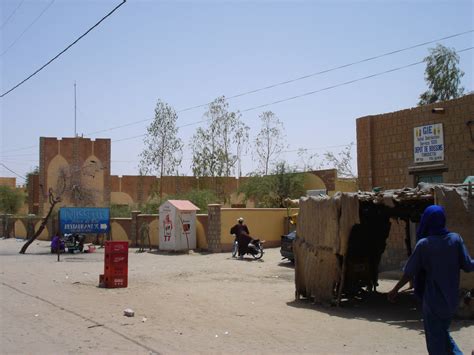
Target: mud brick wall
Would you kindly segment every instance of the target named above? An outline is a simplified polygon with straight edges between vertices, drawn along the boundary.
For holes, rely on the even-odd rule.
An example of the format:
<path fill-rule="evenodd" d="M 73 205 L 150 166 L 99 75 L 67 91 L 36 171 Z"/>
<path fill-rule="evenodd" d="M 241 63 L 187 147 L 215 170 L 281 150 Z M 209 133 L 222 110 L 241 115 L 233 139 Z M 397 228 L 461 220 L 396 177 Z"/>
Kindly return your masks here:
<path fill-rule="evenodd" d="M 108 206 L 110 202 L 110 147 L 111 143 L 110 139 L 97 139 L 93 140 L 86 138 L 79 137 L 58 139 L 54 137 L 40 137 L 39 177 L 38 182 L 39 189 L 38 193 L 38 214 L 42 215 L 46 213 L 48 209 L 48 197 L 47 193 L 49 188 L 58 189 L 57 182 L 58 171 L 63 168 L 67 168 L 69 184 L 77 184 L 82 174 L 87 172 L 87 160 L 93 158 L 98 170 L 92 172 L 97 175 L 95 180 L 100 181 L 93 184 L 94 191 L 98 194 L 98 205 L 103 206 Z M 29 212 L 36 212 L 33 209 Z M 36 199 L 33 195 L 31 198 Z M 66 205 L 68 201 L 64 201 Z"/>
<path fill-rule="evenodd" d="M 468 123 L 474 121 L 474 93 L 458 99 L 390 113 L 359 118 L 356 123 L 357 129 L 357 141 L 358 173 L 360 189 L 369 191 L 373 188 L 379 186 L 385 189 L 400 188 L 407 186 L 414 186 L 413 176 L 409 174 L 409 167 L 415 167 L 413 153 L 413 128 L 420 126 L 438 123 L 443 123 L 444 139 L 444 161 L 436 163 L 444 163 L 443 179 L 445 183 L 461 183 L 466 176 L 474 174 L 474 123 Z M 436 114 L 431 111 L 436 107 L 444 107 L 444 113 Z M 418 167 L 430 164 L 415 164 Z"/>

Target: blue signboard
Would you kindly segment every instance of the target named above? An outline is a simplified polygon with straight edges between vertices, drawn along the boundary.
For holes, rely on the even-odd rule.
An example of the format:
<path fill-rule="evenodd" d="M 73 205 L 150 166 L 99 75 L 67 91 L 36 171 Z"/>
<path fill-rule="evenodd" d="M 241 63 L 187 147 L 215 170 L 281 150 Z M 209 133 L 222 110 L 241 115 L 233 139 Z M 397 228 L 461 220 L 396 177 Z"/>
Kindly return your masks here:
<path fill-rule="evenodd" d="M 60 230 L 62 234 L 71 233 L 76 233 L 80 234 L 85 233 L 105 233 L 109 231 L 110 227 L 110 212 L 109 208 L 81 207 L 62 207 L 59 211 Z"/>

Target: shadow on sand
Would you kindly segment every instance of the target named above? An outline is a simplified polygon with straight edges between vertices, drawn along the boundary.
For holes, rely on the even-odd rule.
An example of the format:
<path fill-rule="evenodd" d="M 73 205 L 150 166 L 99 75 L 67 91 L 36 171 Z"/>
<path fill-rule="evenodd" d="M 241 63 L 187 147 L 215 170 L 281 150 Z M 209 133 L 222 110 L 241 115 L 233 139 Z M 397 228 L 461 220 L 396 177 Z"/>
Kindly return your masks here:
<path fill-rule="evenodd" d="M 291 307 L 310 309 L 316 311 L 325 313 L 331 316 L 350 319 L 362 319 L 374 322 L 380 322 L 402 328 L 405 328 L 422 332 L 423 326 L 421 311 L 421 305 L 419 305 L 412 292 L 400 293 L 395 304 L 388 302 L 386 293 L 375 293 L 365 293 L 358 297 L 344 300 L 339 307 L 317 304 L 308 299 L 295 300 L 287 303 Z M 452 323 L 450 330 L 456 330 L 474 325 L 474 321 L 468 320 L 455 319 Z"/>
<path fill-rule="evenodd" d="M 154 255 L 171 256 L 176 256 L 197 255 L 206 255 L 213 254 L 210 252 L 202 252 L 190 250 L 190 251 L 186 250 L 180 251 L 165 251 L 159 250 L 153 249 L 155 250 L 150 250 L 146 249 L 148 250 L 142 251 L 136 250 L 135 253 L 145 253 Z M 134 250 L 130 249 L 131 253 Z"/>
<path fill-rule="evenodd" d="M 290 269 L 294 269 L 295 265 L 294 263 L 288 260 L 283 260 L 278 263 L 279 268 L 280 267 L 288 268 Z"/>

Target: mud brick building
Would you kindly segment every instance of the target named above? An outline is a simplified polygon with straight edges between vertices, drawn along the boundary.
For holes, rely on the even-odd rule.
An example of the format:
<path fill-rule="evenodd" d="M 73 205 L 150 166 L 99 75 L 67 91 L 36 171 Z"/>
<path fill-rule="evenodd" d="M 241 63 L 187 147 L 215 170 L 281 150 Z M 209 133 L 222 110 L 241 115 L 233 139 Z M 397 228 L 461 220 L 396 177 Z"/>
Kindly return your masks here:
<path fill-rule="evenodd" d="M 359 189 L 369 191 L 375 188 L 388 189 L 396 189 L 406 187 L 414 187 L 420 182 L 443 183 L 462 183 L 466 177 L 474 175 L 474 94 L 470 94 L 457 99 L 390 113 L 358 118 L 356 122 Z M 387 247 L 382 263 L 387 268 L 398 268 L 407 257 L 404 242 L 405 221 L 393 220 Z M 415 225 L 411 225 L 412 236 L 415 232 Z"/>
<path fill-rule="evenodd" d="M 111 143 L 110 139 L 98 139 L 92 140 L 80 137 L 58 139 L 50 137 L 40 137 L 39 175 L 33 176 L 33 182 L 30 187 L 29 195 L 30 211 L 37 214 L 42 215 L 49 209 L 48 190 L 52 188 L 55 193 L 61 195 L 63 205 L 78 206 L 84 205 L 101 206 L 108 206 L 110 201 L 110 155 Z"/>
<path fill-rule="evenodd" d="M 467 176 L 474 174 L 474 94 L 470 94 L 461 98 L 425 106 L 384 114 L 364 117 L 357 119 L 357 145 L 359 186 L 361 190 L 371 190 L 376 187 L 380 187 L 384 189 L 401 188 L 406 186 L 413 187 L 419 182 L 462 183 Z M 419 144 L 421 139 L 434 137 L 433 144 Z M 427 151 L 423 157 L 420 147 Z"/>

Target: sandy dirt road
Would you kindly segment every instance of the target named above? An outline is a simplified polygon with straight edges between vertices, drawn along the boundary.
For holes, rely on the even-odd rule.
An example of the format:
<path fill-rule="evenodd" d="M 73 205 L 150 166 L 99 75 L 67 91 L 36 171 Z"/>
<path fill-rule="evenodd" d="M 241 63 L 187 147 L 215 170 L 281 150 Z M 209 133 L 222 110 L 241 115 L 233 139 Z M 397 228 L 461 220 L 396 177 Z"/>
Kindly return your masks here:
<path fill-rule="evenodd" d="M 306 300 L 294 301 L 294 270 L 291 264 L 281 260 L 278 249 L 268 249 L 262 261 L 232 259 L 229 254 L 179 254 L 137 253 L 132 249 L 129 255 L 129 287 L 122 289 L 105 289 L 97 287 L 99 274 L 103 272 L 103 250 L 90 254 L 63 254 L 59 263 L 56 256 L 49 253 L 49 244 L 45 242 L 34 242 L 26 255 L 18 255 L 22 243 L 14 239 L 0 240 L 1 354 L 126 354 L 239 353 L 388 354 L 426 354 L 421 319 L 409 295 L 402 297 L 396 305 L 389 304 L 382 294 L 372 296 L 364 301 L 337 308 L 313 304 Z M 465 353 L 470 353 L 474 346 L 474 325 L 472 321 L 459 320 L 454 322 L 452 334 Z M 394 281 L 382 280 L 380 290 L 384 292 L 390 289 Z M 122 316 L 125 308 L 131 308 L 136 312 L 133 318 Z"/>

